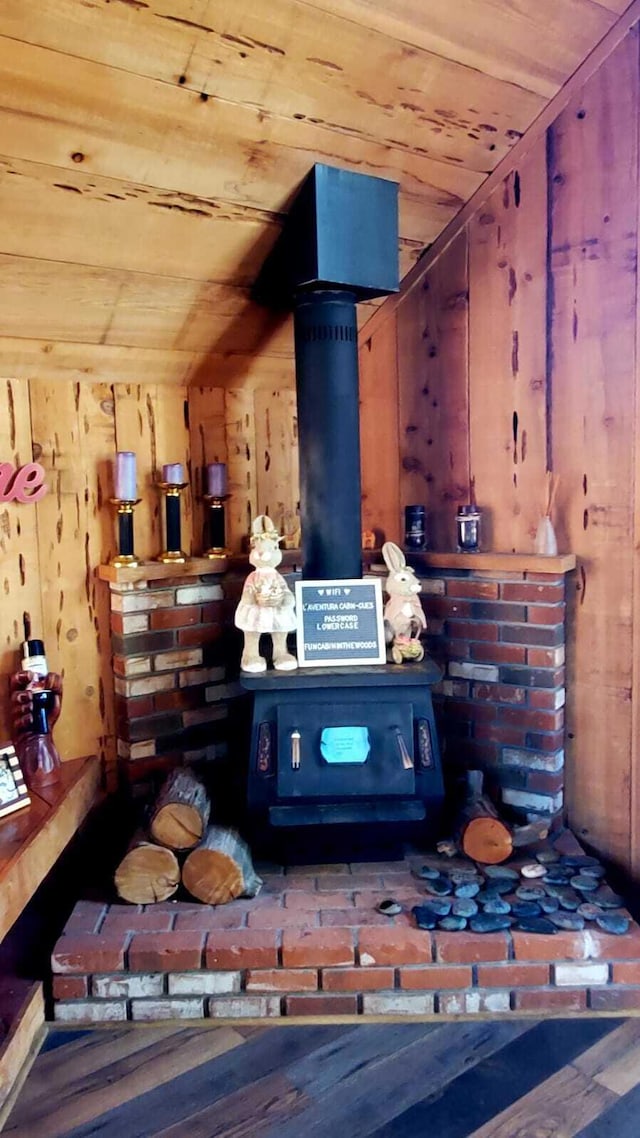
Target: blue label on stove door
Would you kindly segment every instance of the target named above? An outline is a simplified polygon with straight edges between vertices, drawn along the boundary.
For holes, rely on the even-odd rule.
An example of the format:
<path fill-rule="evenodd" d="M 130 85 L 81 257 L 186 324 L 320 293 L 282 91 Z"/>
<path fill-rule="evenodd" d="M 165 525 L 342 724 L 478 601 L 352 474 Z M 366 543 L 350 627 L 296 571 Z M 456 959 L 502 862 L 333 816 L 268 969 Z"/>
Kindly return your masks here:
<path fill-rule="evenodd" d="M 366 761 L 370 751 L 369 734 L 367 727 L 355 726 L 336 726 L 322 729 L 320 747 L 323 758 L 329 763 L 339 763 L 362 764 Z"/>

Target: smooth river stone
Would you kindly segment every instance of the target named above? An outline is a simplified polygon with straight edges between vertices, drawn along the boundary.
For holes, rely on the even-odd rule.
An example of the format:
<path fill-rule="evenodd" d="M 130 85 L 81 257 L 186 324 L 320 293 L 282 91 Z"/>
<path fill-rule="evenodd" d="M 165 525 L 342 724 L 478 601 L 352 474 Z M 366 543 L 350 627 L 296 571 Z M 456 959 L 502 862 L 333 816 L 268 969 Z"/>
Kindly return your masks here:
<path fill-rule="evenodd" d="M 570 881 L 572 874 L 571 868 L 557 868 L 554 866 L 547 870 L 545 877 L 545 884 L 560 885 L 566 884 Z"/>
<path fill-rule="evenodd" d="M 542 911 L 540 903 L 521 901 L 514 901 L 511 907 L 512 915 L 517 918 L 528 917 L 536 917 L 541 915 Z"/>
<path fill-rule="evenodd" d="M 452 900 L 449 898 L 427 897 L 422 907 L 427 908 L 439 917 L 449 916 L 452 906 Z"/>
<path fill-rule="evenodd" d="M 435 880 L 440 878 L 441 874 L 439 870 L 426 865 L 423 865 L 420 869 L 414 870 L 414 875 L 420 879 L 425 880 Z"/>
<path fill-rule="evenodd" d="M 624 906 L 624 900 L 620 895 L 616 893 L 607 885 L 602 885 L 597 891 L 590 896 L 590 900 L 605 909 L 612 909 Z"/>
<path fill-rule="evenodd" d="M 381 901 L 377 906 L 377 911 L 386 916 L 392 917 L 401 913 L 402 911 L 402 907 L 398 902 L 391 898 Z"/>
<path fill-rule="evenodd" d="M 449 872 L 448 875 L 452 882 L 457 885 L 466 882 L 475 882 L 482 884 L 484 880 L 483 875 L 474 868 L 461 868 Z"/>
<path fill-rule="evenodd" d="M 471 917 L 469 921 L 469 925 L 472 930 L 477 933 L 487 933 L 504 930 L 511 927 L 512 921 L 510 916 L 486 913 L 483 912 Z"/>
<path fill-rule="evenodd" d="M 425 881 L 425 887 L 428 893 L 441 897 L 453 893 L 453 884 L 445 877 L 440 875 L 435 879 L 430 879 Z"/>
<path fill-rule="evenodd" d="M 554 897 L 545 896 L 539 899 L 538 903 L 540 908 L 544 914 L 550 914 L 557 911 L 559 908 L 559 901 Z"/>
<path fill-rule="evenodd" d="M 549 919 L 557 928 L 570 931 L 579 931 L 584 929 L 585 922 L 584 917 L 576 913 L 562 912 L 551 913 Z"/>
<path fill-rule="evenodd" d="M 584 899 L 572 890 L 567 888 L 564 892 L 558 899 L 559 900 L 561 909 L 576 912 Z"/>
<path fill-rule="evenodd" d="M 462 916 L 451 915 L 443 918 L 438 922 L 438 928 L 447 931 L 463 931 L 467 926 L 467 919 Z"/>
<path fill-rule="evenodd" d="M 495 914 L 508 914 L 511 910 L 511 905 L 500 897 L 492 898 L 486 901 L 483 906 L 484 913 Z"/>
<path fill-rule="evenodd" d="M 539 902 L 540 898 L 545 897 L 545 891 L 541 886 L 531 885 L 521 885 L 515 890 L 515 895 L 519 900 L 526 901 Z"/>
<path fill-rule="evenodd" d="M 581 874 L 570 878 L 570 885 L 575 889 L 581 892 L 593 892 L 598 888 L 599 884 L 598 879 Z"/>
<path fill-rule="evenodd" d="M 544 917 L 537 917 L 525 918 L 519 919 L 513 927 L 518 931 L 540 934 L 553 934 L 557 931 L 555 926 L 551 922 L 551 920 Z"/>
<path fill-rule="evenodd" d="M 578 907 L 577 912 L 588 920 L 594 920 L 604 914 L 600 907 L 592 903 L 584 902 Z"/>
<path fill-rule="evenodd" d="M 547 895 L 552 898 L 559 899 L 566 893 L 567 887 L 566 883 L 561 884 L 545 882 L 544 885 L 544 890 Z"/>
<path fill-rule="evenodd" d="M 563 855 L 561 859 L 562 863 L 567 866 L 581 869 L 587 866 L 596 866 L 600 864 L 597 858 L 587 855 Z"/>
<path fill-rule="evenodd" d="M 431 930 L 436 928 L 437 923 L 439 916 L 425 906 L 414 906 L 411 911 L 415 918 L 418 928 L 425 930 Z"/>
<path fill-rule="evenodd" d="M 460 898 L 469 899 L 475 897 L 480 891 L 480 883 L 473 881 L 468 881 L 456 885 L 454 892 L 456 897 Z"/>
<path fill-rule="evenodd" d="M 628 918 L 620 914 L 610 912 L 608 913 L 602 913 L 596 920 L 596 924 L 604 931 L 613 935 L 623 935 L 628 931 L 630 922 Z"/>
<path fill-rule="evenodd" d="M 550 865 L 560 861 L 560 855 L 554 849 L 544 849 L 537 852 L 535 856 L 537 861 L 544 865 Z"/>
<path fill-rule="evenodd" d="M 533 863 L 527 863 L 521 867 L 520 872 L 522 877 L 529 880 L 544 877 L 547 871 L 544 865 L 537 862 Z"/>
<path fill-rule="evenodd" d="M 493 880 L 502 879 L 507 879 L 511 881 L 519 881 L 519 873 L 510 867 L 498 865 L 489 865 L 484 867 L 483 871 L 487 877 Z"/>
<path fill-rule="evenodd" d="M 468 918 L 478 913 L 478 905 L 475 900 L 468 898 L 459 898 L 454 901 L 452 907 L 452 915 Z"/>
<path fill-rule="evenodd" d="M 605 877 L 605 868 L 601 865 L 596 865 L 592 866 L 585 866 L 580 869 L 580 873 L 585 876 L 589 876 L 601 879 Z"/>

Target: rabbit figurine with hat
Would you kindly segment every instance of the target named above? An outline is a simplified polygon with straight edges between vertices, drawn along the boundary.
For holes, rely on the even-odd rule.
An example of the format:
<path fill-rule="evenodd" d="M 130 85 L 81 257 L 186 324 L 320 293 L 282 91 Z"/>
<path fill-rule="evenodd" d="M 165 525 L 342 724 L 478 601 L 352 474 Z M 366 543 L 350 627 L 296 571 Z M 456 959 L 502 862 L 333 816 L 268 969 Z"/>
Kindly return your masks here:
<path fill-rule="evenodd" d="M 260 636 L 264 633 L 271 633 L 273 645 L 273 665 L 276 670 L 294 670 L 297 666 L 297 659 L 287 650 L 287 634 L 296 629 L 295 598 L 283 576 L 275 568 L 283 560 L 279 544 L 281 538 L 268 515 L 260 515 L 253 521 L 250 542 L 249 560 L 254 569 L 245 580 L 241 597 L 235 616 L 235 625 L 244 632 L 244 648 L 241 659 L 241 670 L 256 673 L 267 671 L 267 662 L 259 653 Z"/>
<path fill-rule="evenodd" d="M 420 639 L 421 633 L 427 629 L 426 621 L 419 597 L 421 587 L 413 569 L 407 565 L 403 551 L 393 542 L 385 542 L 382 547 L 382 555 L 389 572 L 383 588 L 388 596 L 383 613 L 386 644 L 391 646 L 391 657 L 394 663 L 400 664 L 405 660 L 421 661 L 424 656 L 424 649 Z"/>

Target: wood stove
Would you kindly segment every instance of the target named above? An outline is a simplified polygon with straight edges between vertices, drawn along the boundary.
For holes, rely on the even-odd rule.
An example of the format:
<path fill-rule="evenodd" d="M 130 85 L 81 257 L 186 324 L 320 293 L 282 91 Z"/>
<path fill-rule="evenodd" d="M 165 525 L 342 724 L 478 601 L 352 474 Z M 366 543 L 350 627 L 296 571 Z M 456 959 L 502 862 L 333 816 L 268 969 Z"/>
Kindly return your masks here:
<path fill-rule="evenodd" d="M 253 292 L 257 299 L 270 305 L 294 308 L 300 471 L 303 578 L 318 581 L 344 581 L 362 576 L 358 365 L 356 303 L 360 300 L 397 291 L 397 184 L 317 164 L 303 185 L 277 243 L 264 266 Z M 279 831 L 330 824 L 345 826 L 418 822 L 434 824 L 443 802 L 442 772 L 430 690 L 441 674 L 430 660 L 406 665 L 320 667 L 240 676 L 243 686 L 254 693 L 248 792 L 251 813 Z"/>

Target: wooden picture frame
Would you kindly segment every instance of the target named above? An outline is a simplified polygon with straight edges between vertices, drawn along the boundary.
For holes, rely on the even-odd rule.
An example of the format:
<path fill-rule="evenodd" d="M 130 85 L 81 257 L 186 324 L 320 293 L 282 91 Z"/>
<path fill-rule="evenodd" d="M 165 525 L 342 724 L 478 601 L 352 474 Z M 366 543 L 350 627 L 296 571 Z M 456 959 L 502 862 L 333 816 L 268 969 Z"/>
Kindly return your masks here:
<path fill-rule="evenodd" d="M 11 742 L 0 746 L 0 819 L 26 806 L 30 806 L 31 800 L 29 794 L 15 749 Z"/>

